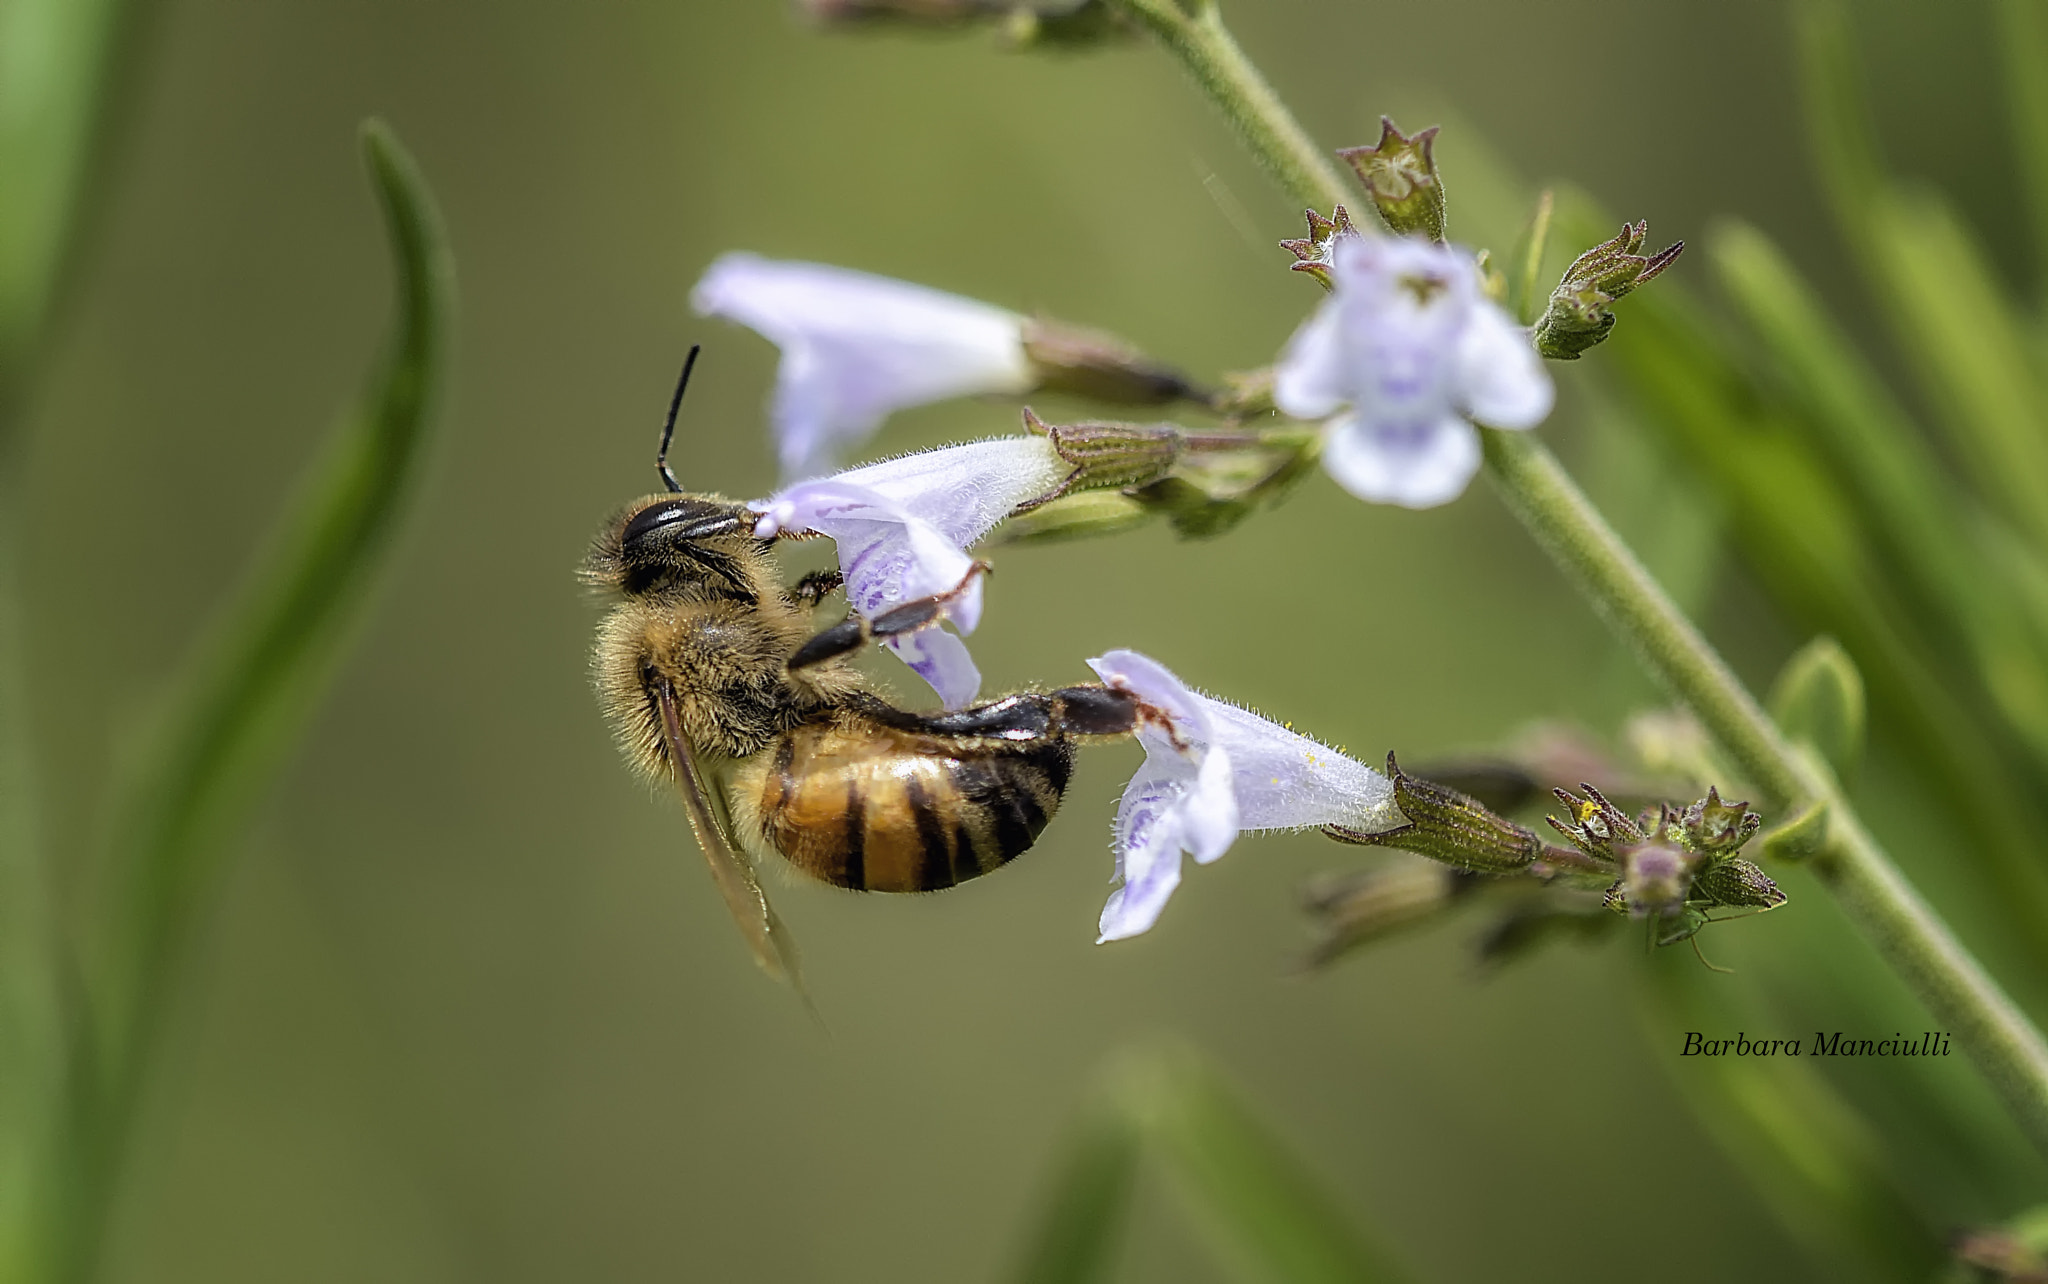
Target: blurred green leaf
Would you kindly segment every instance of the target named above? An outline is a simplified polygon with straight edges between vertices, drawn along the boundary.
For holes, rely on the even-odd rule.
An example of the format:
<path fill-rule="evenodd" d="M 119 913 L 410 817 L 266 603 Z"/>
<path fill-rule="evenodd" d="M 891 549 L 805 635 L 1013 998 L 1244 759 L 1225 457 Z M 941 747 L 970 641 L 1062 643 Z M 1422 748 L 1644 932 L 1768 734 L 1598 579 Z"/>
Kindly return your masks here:
<path fill-rule="evenodd" d="M 389 348 L 366 396 L 331 442 L 294 498 L 261 566 L 174 685 L 171 709 L 123 808 L 120 859 L 131 897 L 122 943 L 135 955 L 125 976 L 155 971 L 223 857 L 231 834 L 317 705 L 360 616 L 364 597 L 381 570 L 429 441 L 430 413 L 443 359 L 453 273 L 437 209 L 411 158 L 381 122 L 363 129 L 362 144 L 370 179 L 386 218 L 397 281 L 396 317 Z"/>
<path fill-rule="evenodd" d="M 1799 1058 L 1675 1057 L 1671 1045 L 1673 1028 L 1696 1029 L 1715 1037 L 1740 1029 L 1783 1028 L 1744 1002 L 1720 979 L 1680 960 L 1637 970 L 1645 982 L 1638 1011 L 1655 1060 L 1670 1072 L 1676 1092 L 1730 1163 L 1753 1184 L 1778 1225 L 1823 1268 L 1852 1270 L 1858 1279 L 1923 1280 L 1941 1257 L 1941 1240 L 1916 1212 L 1914 1202 L 1891 1178 L 1884 1139 L 1810 1062 Z"/>
<path fill-rule="evenodd" d="M 1998 0 L 1995 11 L 1998 24 L 1997 44 L 2004 60 L 2004 81 L 2008 99 L 2015 164 L 2031 207 L 2037 294 L 2048 303 L 2048 7 L 2039 0 Z"/>
<path fill-rule="evenodd" d="M 362 144 L 371 184 L 385 215 L 397 278 L 396 316 L 388 350 L 363 400 L 346 420 L 288 506 L 284 524 L 246 588 L 224 611 L 172 690 L 170 705 L 120 803 L 111 857 L 116 890 L 113 916 L 95 1080 L 77 1104 L 80 1205 L 68 1249 L 89 1262 L 159 1009 L 185 935 L 233 848 L 236 831 L 317 705 L 363 613 L 364 600 L 384 566 L 431 439 L 432 411 L 444 357 L 453 272 L 438 211 L 412 160 L 385 126 L 373 120 L 362 129 Z"/>
<path fill-rule="evenodd" d="M 1092 1284 L 1109 1279 L 1133 1199 L 1140 1155 L 1140 1138 L 1129 1116 L 1099 1097 L 1086 1105 L 1060 1160 L 1045 1213 L 1028 1245 L 1017 1278 L 1020 1284 Z"/>
<path fill-rule="evenodd" d="M 1406 1278 L 1360 1239 L 1321 1182 L 1239 1099 L 1211 1068 L 1189 1053 L 1159 1053 L 1126 1066 L 1117 1093 L 1174 1178 L 1194 1221 L 1214 1234 L 1220 1246 L 1250 1277 L 1289 1284 L 1334 1284 Z"/>
<path fill-rule="evenodd" d="M 1864 690 L 1861 676 L 1849 655 L 1831 638 L 1821 636 L 1800 649 L 1784 664 L 1772 689 L 1769 704 L 1774 719 L 1789 738 L 1811 744 L 1825 758 L 1838 779 L 1850 779 L 1861 758 L 1865 723 Z"/>
<path fill-rule="evenodd" d="M 1952 631 L 1962 650 L 1960 669 L 1978 679 L 2048 772 L 2048 615 L 2030 611 L 2025 582 L 2029 549 L 2009 542 L 2011 558 L 1998 558 L 1985 544 L 1994 534 L 1885 389 L 1789 262 L 1759 231 L 1735 224 L 1716 236 L 1712 252 L 1724 286 L 1760 339 L 1762 348 L 1806 411 L 1792 425 L 1807 432 L 1845 480 L 1864 522 L 1933 627 Z"/>
<path fill-rule="evenodd" d="M 1977 243 L 1942 197 L 1927 191 L 1903 192 L 1886 180 L 1884 164 L 1868 120 L 1850 37 L 1847 11 L 1835 0 L 1807 0 L 1800 25 L 1805 100 L 1812 149 L 1836 215 L 1884 305 L 1897 342 L 1977 487 L 2006 517 L 2048 551 L 2048 400 L 2031 365 L 2031 337 Z"/>
<path fill-rule="evenodd" d="M 102 147 L 114 45 L 128 7 L 122 0 L 0 0 L 0 1280 L 24 1279 L 41 1265 L 50 1200 L 44 1177 L 61 1110 L 66 1055 L 59 932 L 37 812 L 40 788 L 34 752 L 20 584 L 20 424 L 35 361 L 61 279 L 77 255 L 82 194 Z"/>
<path fill-rule="evenodd" d="M 1930 191 L 1917 191 L 1879 202 L 1873 220 L 1882 269 L 1888 273 L 1894 330 L 1960 457 L 1984 495 L 2039 546 L 2048 550 L 2048 411 L 2031 362 L 2028 335 L 1976 241 L 1946 201 Z"/>
<path fill-rule="evenodd" d="M 18 385 L 21 363 L 34 342 L 54 287 L 73 249 L 80 197 L 91 161 L 94 131 L 103 113 L 110 55 L 126 5 L 120 0 L 0 0 L 0 384 Z M 0 434 L 12 426 L 0 422 Z"/>

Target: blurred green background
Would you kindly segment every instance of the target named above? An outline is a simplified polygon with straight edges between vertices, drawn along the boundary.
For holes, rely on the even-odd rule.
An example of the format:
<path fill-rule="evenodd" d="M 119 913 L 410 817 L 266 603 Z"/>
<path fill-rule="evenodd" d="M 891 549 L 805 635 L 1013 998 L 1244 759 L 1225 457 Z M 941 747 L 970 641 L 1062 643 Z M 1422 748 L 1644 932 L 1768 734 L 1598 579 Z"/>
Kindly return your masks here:
<path fill-rule="evenodd" d="M 462 289 L 448 433 L 380 606 L 200 934 L 118 1217 L 111 1277 L 124 1280 L 987 1280 L 1012 1269 L 1063 1131 L 1107 1057 L 1134 1040 L 1176 1035 L 1209 1054 L 1375 1235 L 1429 1279 L 1813 1278 L 1755 1193 L 1706 1138 L 1669 1079 L 1685 1017 L 1662 1012 L 1643 1041 L 1637 973 L 1698 967 L 1688 951 L 1559 948 L 1493 977 L 1470 962 L 1470 923 L 1405 938 L 1303 979 L 1297 885 L 1360 856 L 1313 836 L 1250 839 L 1187 881 L 1158 930 L 1130 945 L 1091 944 L 1110 869 L 1107 825 L 1135 748 L 1093 751 L 1039 850 L 999 875 L 940 897 L 864 898 L 781 879 L 777 903 L 802 944 L 825 1029 L 757 974 L 714 897 L 674 800 L 651 796 L 619 763 L 587 689 L 585 652 L 597 612 L 571 574 L 602 517 L 651 485 L 652 440 L 681 351 L 706 343 L 675 453 L 686 486 L 754 496 L 773 485 L 762 411 L 775 354 L 755 336 L 689 315 L 689 285 L 726 248 L 845 264 L 1110 329 L 1204 376 L 1267 362 L 1318 296 L 1272 244 L 1302 225 L 1168 61 L 1142 44 L 1085 57 L 1016 56 L 985 38 L 827 37 L 772 2 L 603 4 L 179 0 L 146 6 L 128 130 L 29 424 L 31 647 L 52 827 L 67 852 L 90 846 L 101 787 L 166 675 L 243 568 L 375 350 L 388 300 L 385 252 L 352 145 L 358 119 L 380 113 L 412 147 L 446 211 Z M 1367 758 L 1428 759 L 1561 716 L 1607 731 L 1654 694 L 1485 488 L 1427 514 L 1358 505 L 1322 478 L 1215 543 L 1179 544 L 1159 529 L 1089 544 L 1001 551 L 976 652 L 991 689 L 1084 679 L 1083 657 L 1124 645 Z M 1371 142 L 1383 111 L 1410 127 L 1439 121 L 1454 237 L 1505 249 L 1525 208 L 1470 175 L 1488 151 L 1528 178 L 1569 177 L 1668 241 L 1740 213 L 1787 244 L 1856 328 L 1865 305 L 1824 225 L 1795 124 L 1788 17 L 1781 4 L 1262 1 L 1230 7 L 1242 43 L 1327 145 Z M 1888 148 L 1959 201 L 2017 283 L 2033 280 L 2001 151 L 1983 7 L 1879 2 L 1858 8 L 1858 31 Z M 1548 438 L 1654 552 L 1658 462 L 1568 369 Z M 1733 564 L 1677 549 L 1667 561 L 1739 667 L 1760 686 L 1798 641 Z M 1763 989 L 1807 940 L 1866 964 L 1816 888 L 1794 876 L 1787 911 L 1707 934 L 1708 953 Z M 1158 1182 L 1147 1184 L 1122 1263 L 1128 1280 L 1227 1279 Z M 1011 431 L 1013 408 L 964 401 L 899 417 L 877 450 Z M 1956 1225 L 2011 1213 L 1963 1173 L 1930 1198 Z M 1982 1092 L 1956 1057 L 1925 1070 L 1966 1113 Z M 1865 777 L 1876 822 L 1898 821 L 1882 758 Z"/>

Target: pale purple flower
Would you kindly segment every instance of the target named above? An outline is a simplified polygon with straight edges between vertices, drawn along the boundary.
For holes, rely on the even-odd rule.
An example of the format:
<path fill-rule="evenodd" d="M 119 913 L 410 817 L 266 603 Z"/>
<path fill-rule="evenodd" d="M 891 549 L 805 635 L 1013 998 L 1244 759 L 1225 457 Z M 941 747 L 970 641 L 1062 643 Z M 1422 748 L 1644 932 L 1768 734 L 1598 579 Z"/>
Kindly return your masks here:
<path fill-rule="evenodd" d="M 830 536 L 836 543 L 848 601 L 854 611 L 868 620 L 904 603 L 955 591 L 967 580 L 974 561 L 965 550 L 1021 504 L 1054 493 L 1072 470 L 1045 436 L 994 439 L 915 453 L 788 487 L 749 506 L 761 514 L 756 536 L 812 532 Z M 977 695 L 981 677 L 961 639 L 934 626 L 883 643 L 933 686 L 947 708 L 961 708 Z M 972 633 L 979 622 L 983 587 L 975 578 L 949 607 L 947 617 L 960 634 Z"/>
<path fill-rule="evenodd" d="M 737 252 L 715 261 L 691 293 L 695 311 L 736 321 L 759 332 L 783 350 L 770 410 L 784 480 L 818 476 L 896 410 L 973 393 L 1025 393 L 1037 380 L 1024 348 L 1023 318 L 998 307 L 897 280 L 827 265 L 772 260 Z"/>
<path fill-rule="evenodd" d="M 1329 422 L 1323 464 L 1340 484 L 1362 499 L 1420 508 L 1444 504 L 1460 494 L 1481 463 L 1481 443 L 1471 420 L 1501 429 L 1528 429 L 1543 421 L 1552 407 L 1555 391 L 1526 332 L 1483 293 L 1475 261 L 1463 250 L 1413 238 L 1343 238 L 1333 257 L 1334 292 L 1291 340 L 1277 367 L 1274 400 L 1282 411 L 1299 418 L 1319 418 L 1350 408 Z"/>
<path fill-rule="evenodd" d="M 1219 858 L 1241 831 L 1341 824 L 1365 832 L 1381 832 L 1407 823 L 1395 803 L 1392 784 L 1383 774 L 1237 706 L 1196 693 L 1158 662 L 1130 650 L 1115 650 L 1087 662 L 1108 686 L 1133 693 L 1145 708 L 1138 736 L 1147 758 L 1124 791 L 1113 831 L 1119 887 L 1110 896 L 1100 918 L 1100 941 L 1125 939 L 1150 929 L 1180 880 L 1183 851 L 1205 864 Z"/>

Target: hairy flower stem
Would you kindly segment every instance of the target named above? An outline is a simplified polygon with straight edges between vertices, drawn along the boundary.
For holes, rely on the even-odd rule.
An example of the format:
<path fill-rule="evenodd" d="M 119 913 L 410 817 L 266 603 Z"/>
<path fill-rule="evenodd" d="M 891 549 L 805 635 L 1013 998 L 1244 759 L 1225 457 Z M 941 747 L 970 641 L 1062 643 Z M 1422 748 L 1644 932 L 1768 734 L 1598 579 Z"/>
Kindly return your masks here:
<path fill-rule="evenodd" d="M 1830 778 L 1791 747 L 1723 661 L 1643 568 L 1545 447 L 1527 434 L 1484 432 L 1487 468 L 1511 508 L 1657 678 L 1697 714 L 1772 807 L 1791 817 L 1815 805 L 1826 807 L 1825 837 L 1809 863 L 1859 928 L 1975 1061 L 2039 1151 L 2048 1156 L 2048 1042 L 1916 892 L 1867 832 Z M 1213 2 L 1198 0 L 1192 13 L 1174 0 L 1110 0 L 1153 32 L 1221 106 L 1253 151 L 1296 198 L 1315 206 L 1348 199 L 1343 182 L 1225 31 Z"/>

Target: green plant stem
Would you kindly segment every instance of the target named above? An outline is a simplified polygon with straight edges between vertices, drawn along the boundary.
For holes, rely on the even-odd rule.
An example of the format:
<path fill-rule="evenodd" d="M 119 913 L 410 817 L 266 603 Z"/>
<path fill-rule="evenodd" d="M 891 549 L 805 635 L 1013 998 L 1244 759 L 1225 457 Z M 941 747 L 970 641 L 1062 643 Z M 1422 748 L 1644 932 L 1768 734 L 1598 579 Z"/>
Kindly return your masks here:
<path fill-rule="evenodd" d="M 2039 1032 L 1919 896 L 1861 824 L 1826 773 L 1791 747 L 1731 671 L 1618 538 L 1546 448 L 1531 435 L 1485 432 L 1488 469 L 1512 509 L 1658 679 L 1695 712 L 1771 805 L 1790 817 L 1815 804 L 1827 808 L 1826 837 L 1810 864 L 1862 932 L 1980 1068 L 2039 1151 L 2048 1156 L 2048 1049 Z M 1192 15 L 1170 0 L 1113 0 L 1157 35 L 1236 124 L 1245 141 L 1297 198 L 1313 203 L 1340 198 L 1344 190 L 1327 161 L 1303 159 L 1315 146 L 1224 30 L 1214 4 L 1203 3 Z"/>
<path fill-rule="evenodd" d="M 1192 12 L 1176 0 L 1111 0 L 1153 35 L 1176 57 L 1226 115 L 1252 152 L 1294 197 L 1313 207 L 1327 208 L 1346 201 L 1360 202 L 1334 163 L 1297 122 L 1225 28 L 1214 0 L 1195 0 Z"/>

